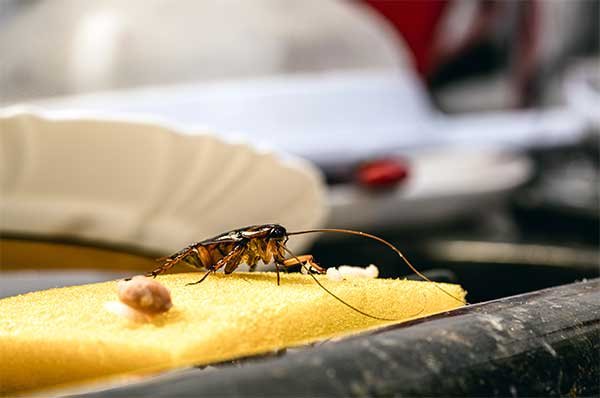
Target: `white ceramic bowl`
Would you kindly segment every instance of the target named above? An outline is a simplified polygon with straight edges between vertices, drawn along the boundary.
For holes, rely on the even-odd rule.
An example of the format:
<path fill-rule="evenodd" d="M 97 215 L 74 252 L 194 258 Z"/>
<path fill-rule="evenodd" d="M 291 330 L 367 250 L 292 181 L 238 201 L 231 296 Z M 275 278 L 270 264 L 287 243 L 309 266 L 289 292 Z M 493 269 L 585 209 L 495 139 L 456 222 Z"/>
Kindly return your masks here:
<path fill-rule="evenodd" d="M 13 108 L 0 111 L 0 230 L 1 234 L 50 238 L 69 238 L 117 246 L 134 247 L 167 254 L 186 245 L 234 228 L 254 224 L 279 223 L 291 230 L 320 227 L 326 215 L 326 202 L 324 185 L 318 170 L 306 161 L 255 148 L 245 143 L 228 142 L 208 133 L 182 134 L 164 124 L 146 121 L 122 121 L 70 113 L 51 113 Z M 306 235 L 289 240 L 291 249 L 301 250 L 313 237 Z"/>

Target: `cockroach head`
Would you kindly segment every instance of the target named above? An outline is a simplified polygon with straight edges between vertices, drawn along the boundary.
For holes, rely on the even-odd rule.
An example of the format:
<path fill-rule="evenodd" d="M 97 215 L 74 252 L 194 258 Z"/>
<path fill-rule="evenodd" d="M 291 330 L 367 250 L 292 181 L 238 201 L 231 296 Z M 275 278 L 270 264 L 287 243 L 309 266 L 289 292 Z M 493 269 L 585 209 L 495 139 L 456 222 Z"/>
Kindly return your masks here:
<path fill-rule="evenodd" d="M 282 226 L 278 224 L 273 224 L 269 227 L 271 227 L 269 231 L 269 238 L 275 240 L 285 240 L 287 237 L 287 233 L 286 229 Z"/>

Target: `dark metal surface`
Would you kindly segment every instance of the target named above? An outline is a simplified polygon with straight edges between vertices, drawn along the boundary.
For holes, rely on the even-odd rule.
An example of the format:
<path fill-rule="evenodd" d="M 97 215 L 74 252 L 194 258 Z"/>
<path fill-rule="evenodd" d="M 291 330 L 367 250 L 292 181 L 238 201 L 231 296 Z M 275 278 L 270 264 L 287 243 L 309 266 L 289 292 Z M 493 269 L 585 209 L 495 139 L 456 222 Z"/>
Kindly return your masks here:
<path fill-rule="evenodd" d="M 195 370 L 104 391 L 82 395 L 86 397 L 120 397 L 143 396 L 163 397 L 202 396 L 236 397 L 243 396 L 510 396 L 597 396 L 600 391 L 600 279 L 595 279 L 471 306 L 406 324 L 393 326 L 376 332 L 291 352 L 275 358 L 266 358 L 201 370 Z"/>

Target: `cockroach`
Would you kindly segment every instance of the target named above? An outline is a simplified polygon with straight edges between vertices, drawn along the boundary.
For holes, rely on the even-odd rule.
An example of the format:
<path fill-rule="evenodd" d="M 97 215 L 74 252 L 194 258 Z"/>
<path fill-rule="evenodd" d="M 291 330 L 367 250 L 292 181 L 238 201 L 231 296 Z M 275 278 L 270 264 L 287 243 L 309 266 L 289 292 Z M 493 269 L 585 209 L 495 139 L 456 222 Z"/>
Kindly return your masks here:
<path fill-rule="evenodd" d="M 367 313 L 344 301 L 328 289 L 315 277 L 314 273 L 323 274 L 327 271 L 316 263 L 312 255 L 295 256 L 286 246 L 289 236 L 312 233 L 329 232 L 356 235 L 375 240 L 385 245 L 395 252 L 413 272 L 426 281 L 433 282 L 415 268 L 402 253 L 399 249 L 387 241 L 377 236 L 359 231 L 344 229 L 315 229 L 291 232 L 287 232 L 286 228 L 278 224 L 263 224 L 236 229 L 190 245 L 169 256 L 157 259 L 163 263 L 145 276 L 156 277 L 181 262 L 207 271 L 197 282 L 188 284 L 193 285 L 201 283 L 211 274 L 222 268 L 225 274 L 231 274 L 242 262 L 250 266 L 250 271 L 254 271 L 260 260 L 265 264 L 274 263 L 277 275 L 277 284 L 280 284 L 280 270 L 299 265 L 304 268 L 317 284 L 329 294 L 344 305 L 361 314 L 374 319 L 388 321 L 395 321 L 395 319 L 382 318 Z M 447 295 L 463 304 L 467 304 L 436 284 L 436 287 Z M 292 257 L 286 259 L 286 253 Z"/>

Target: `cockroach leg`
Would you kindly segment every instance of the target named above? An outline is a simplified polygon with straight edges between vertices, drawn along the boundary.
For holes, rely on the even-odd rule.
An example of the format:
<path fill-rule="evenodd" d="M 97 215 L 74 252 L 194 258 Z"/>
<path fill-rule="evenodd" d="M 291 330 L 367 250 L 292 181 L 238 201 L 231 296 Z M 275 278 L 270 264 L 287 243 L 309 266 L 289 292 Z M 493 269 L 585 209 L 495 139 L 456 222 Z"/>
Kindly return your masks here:
<path fill-rule="evenodd" d="M 286 267 L 290 267 L 303 264 L 303 263 L 308 265 L 309 270 L 315 269 L 318 273 L 322 274 L 326 272 L 326 270 L 316 263 L 314 259 L 313 255 L 308 254 L 306 255 L 302 255 L 291 258 L 284 260 L 283 265 Z"/>
<path fill-rule="evenodd" d="M 146 273 L 145 276 L 155 278 L 159 275 L 165 272 L 171 268 L 179 262 L 178 260 L 168 260 L 161 264 L 161 265 L 150 272 Z"/>
<path fill-rule="evenodd" d="M 189 283 L 186 285 L 194 285 L 198 284 L 202 282 L 207 278 L 210 273 L 215 272 L 221 268 L 225 266 L 225 273 L 229 273 L 228 270 L 228 265 L 232 265 L 236 267 L 239 265 L 240 257 L 246 247 L 245 245 L 238 245 L 233 248 L 230 253 L 224 256 L 211 267 L 210 267 L 199 281 L 193 283 Z"/>
<path fill-rule="evenodd" d="M 276 261 L 275 264 L 275 265 L 277 280 L 277 284 L 279 287 L 280 283 L 280 272 L 279 265 Z"/>
<path fill-rule="evenodd" d="M 214 270 L 212 269 L 208 269 L 210 270 L 207 270 L 200 280 L 196 281 L 198 282 L 187 283 L 186 286 L 196 285 L 201 283 L 202 282 L 207 278 L 210 273 L 214 272 Z"/>

